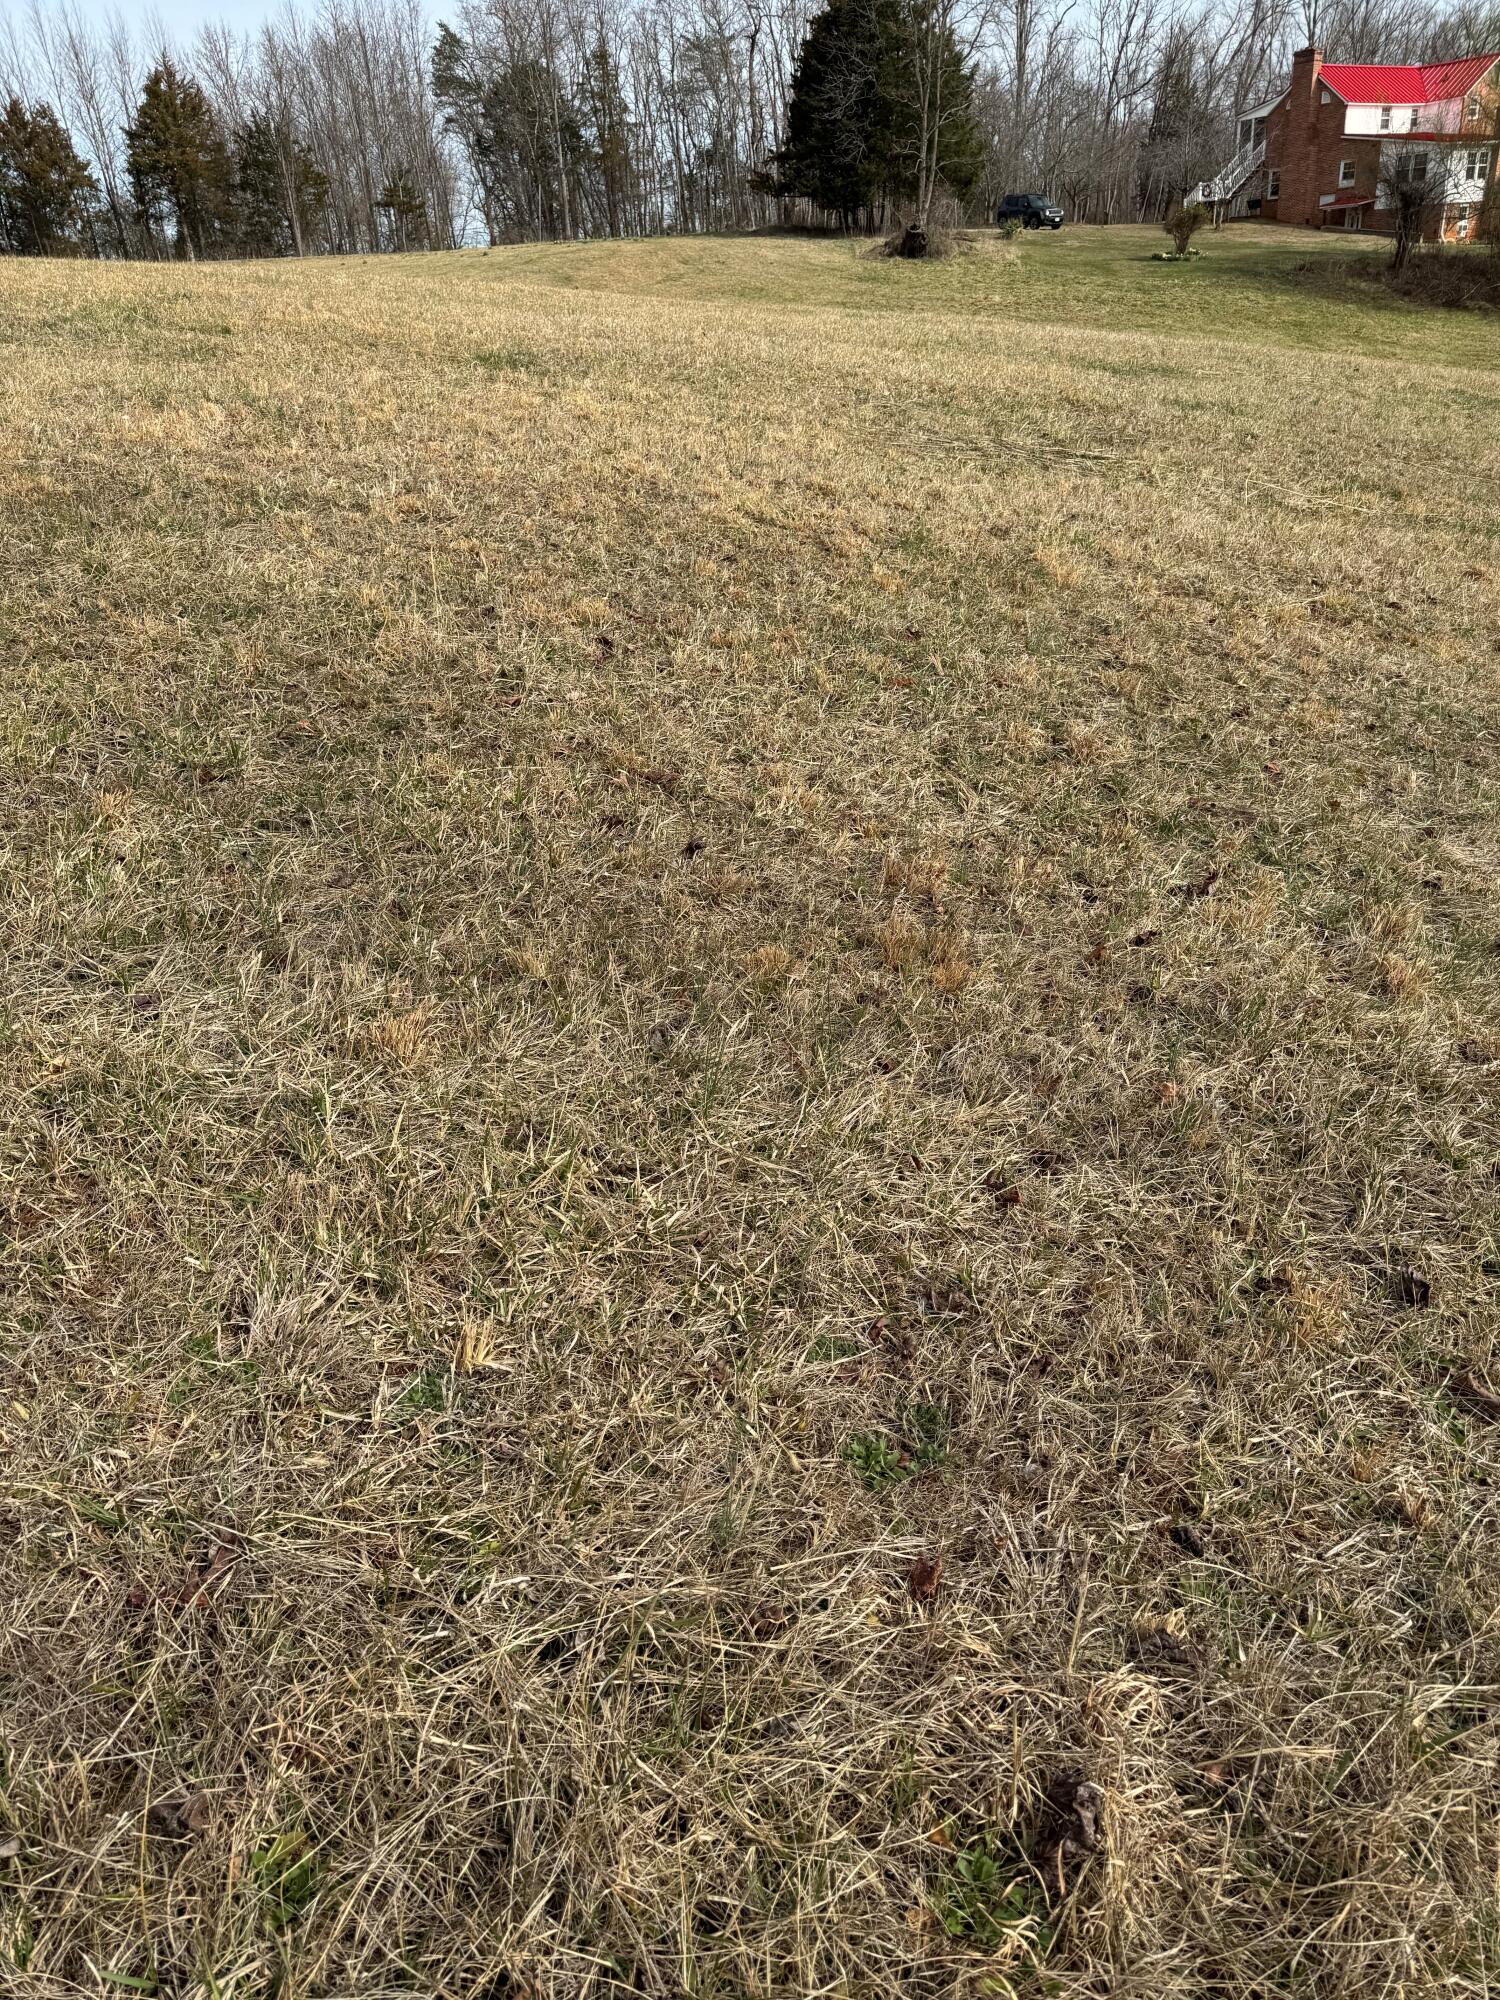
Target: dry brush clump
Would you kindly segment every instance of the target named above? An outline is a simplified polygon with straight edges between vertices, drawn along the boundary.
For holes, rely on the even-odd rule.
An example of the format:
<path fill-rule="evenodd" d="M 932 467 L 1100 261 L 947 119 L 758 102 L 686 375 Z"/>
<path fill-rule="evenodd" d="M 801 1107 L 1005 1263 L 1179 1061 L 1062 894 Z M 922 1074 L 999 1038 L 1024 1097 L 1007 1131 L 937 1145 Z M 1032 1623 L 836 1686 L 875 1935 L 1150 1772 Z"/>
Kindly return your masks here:
<path fill-rule="evenodd" d="M 1483 1995 L 1494 1988 L 1496 1729 L 1496 791 L 1494 438 L 1472 420 L 1494 373 L 1127 334 L 1072 335 L 928 312 L 760 309 L 691 292 L 847 269 L 843 246 L 705 244 L 504 257 L 203 270 L 33 268 L 7 281 L 27 360 L 6 403 L 0 558 L 6 984 L 3 1020 L 5 1755 L 0 1771 L 0 1960 L 17 1991 L 218 1995 L 980 1994 Z M 1301 415 L 1311 393 L 1335 433 L 1387 398 L 1417 413 L 1431 448 L 1388 468 L 1335 465 Z"/>

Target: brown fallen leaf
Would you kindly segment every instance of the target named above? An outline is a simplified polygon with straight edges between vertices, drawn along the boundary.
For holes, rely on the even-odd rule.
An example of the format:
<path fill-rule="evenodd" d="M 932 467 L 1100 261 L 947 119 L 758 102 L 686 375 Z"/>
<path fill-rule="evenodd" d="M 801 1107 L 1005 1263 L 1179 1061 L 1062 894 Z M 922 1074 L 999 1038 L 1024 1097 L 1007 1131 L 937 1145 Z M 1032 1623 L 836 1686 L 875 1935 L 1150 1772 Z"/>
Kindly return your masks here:
<path fill-rule="evenodd" d="M 908 1589 L 913 1599 L 920 1604 L 929 1603 L 935 1596 L 939 1587 L 942 1571 L 942 1557 L 940 1552 L 930 1555 L 924 1552 L 913 1564 L 908 1574 Z"/>
<path fill-rule="evenodd" d="M 208 1800 L 199 1793 L 177 1793 L 168 1795 L 153 1802 L 147 1812 L 147 1829 L 161 1837 L 174 1840 L 184 1840 L 207 1829 L 211 1816 Z"/>
<path fill-rule="evenodd" d="M 1019 1185 L 1007 1179 L 1000 1170 L 994 1169 L 985 1175 L 983 1184 L 998 1207 L 1014 1207 L 1022 1204 L 1023 1194 Z"/>
<path fill-rule="evenodd" d="M 1488 1421 L 1500 1421 L 1500 1396 L 1479 1381 L 1471 1369 L 1465 1369 L 1456 1373 L 1452 1379 L 1452 1388 L 1456 1398 L 1473 1412 Z"/>
<path fill-rule="evenodd" d="M 171 1601 L 181 1608 L 203 1605 L 209 1601 L 210 1587 L 222 1577 L 243 1552 L 239 1536 L 231 1530 L 222 1531 L 206 1559 L 200 1562 Z"/>
<path fill-rule="evenodd" d="M 1430 1281 L 1419 1273 L 1407 1267 L 1397 1267 L 1388 1272 L 1388 1284 L 1393 1300 L 1404 1307 L 1415 1309 L 1425 1309 L 1431 1304 L 1432 1288 Z"/>
<path fill-rule="evenodd" d="M 1220 869 L 1215 865 L 1209 869 L 1205 875 L 1196 882 L 1189 882 L 1172 885 L 1170 893 L 1187 900 L 1198 900 L 1208 895 L 1220 877 Z"/>
<path fill-rule="evenodd" d="M 750 1621 L 752 1633 L 757 1640 L 765 1641 L 785 1630 L 792 1622 L 790 1611 L 782 1604 L 767 1602 L 757 1607 L 751 1615 Z"/>
<path fill-rule="evenodd" d="M 1101 1788 L 1076 1771 L 1062 1774 L 1048 1786 L 1045 1797 L 1050 1817 L 1036 1858 L 1043 1878 L 1059 1898 L 1067 1895 L 1069 1864 L 1080 1860 L 1099 1846 L 1105 1800 Z"/>
<path fill-rule="evenodd" d="M 1127 1649 L 1130 1656 L 1137 1664 L 1156 1671 L 1187 1670 L 1198 1668 L 1202 1663 L 1200 1654 L 1187 1637 L 1164 1624 L 1148 1624 L 1136 1628 L 1129 1636 Z"/>

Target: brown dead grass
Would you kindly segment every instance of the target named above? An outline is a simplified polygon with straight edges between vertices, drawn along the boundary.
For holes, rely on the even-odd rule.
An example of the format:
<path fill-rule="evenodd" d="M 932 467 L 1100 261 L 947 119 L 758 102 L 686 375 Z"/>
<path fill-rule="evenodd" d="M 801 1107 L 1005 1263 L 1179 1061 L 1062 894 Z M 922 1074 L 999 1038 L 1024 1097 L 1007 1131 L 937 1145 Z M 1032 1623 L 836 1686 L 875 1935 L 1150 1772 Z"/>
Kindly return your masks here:
<path fill-rule="evenodd" d="M 489 283 L 497 259 L 183 270 L 7 269 L 0 615 L 6 971 L 0 1044 L 6 1724 L 0 1779 L 0 1965 L 28 1996 L 929 1994 L 1483 1996 L 1496 1987 L 1497 847 L 1500 381 L 1494 372 L 1111 332 L 1069 337 L 977 317 L 696 303 L 675 245 L 671 302 Z M 1425 442 L 1384 464 L 1329 451 L 1389 405 Z M 788 258 L 805 289 L 818 245 L 740 249 L 762 290 Z"/>

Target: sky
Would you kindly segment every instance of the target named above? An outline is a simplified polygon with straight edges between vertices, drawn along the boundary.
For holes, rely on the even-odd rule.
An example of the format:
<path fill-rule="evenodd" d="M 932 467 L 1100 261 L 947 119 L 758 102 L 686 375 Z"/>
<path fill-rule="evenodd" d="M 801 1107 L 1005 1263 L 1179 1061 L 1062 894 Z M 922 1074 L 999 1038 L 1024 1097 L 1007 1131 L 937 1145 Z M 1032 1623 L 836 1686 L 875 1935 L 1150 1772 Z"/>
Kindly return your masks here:
<path fill-rule="evenodd" d="M 223 20 L 239 30 L 254 29 L 278 10 L 278 0 L 118 0 L 113 7 L 110 0 L 74 0 L 85 18 L 101 22 L 108 13 L 116 11 L 133 27 L 137 27 L 144 33 L 157 17 L 173 40 L 189 41 L 201 25 L 211 20 Z"/>

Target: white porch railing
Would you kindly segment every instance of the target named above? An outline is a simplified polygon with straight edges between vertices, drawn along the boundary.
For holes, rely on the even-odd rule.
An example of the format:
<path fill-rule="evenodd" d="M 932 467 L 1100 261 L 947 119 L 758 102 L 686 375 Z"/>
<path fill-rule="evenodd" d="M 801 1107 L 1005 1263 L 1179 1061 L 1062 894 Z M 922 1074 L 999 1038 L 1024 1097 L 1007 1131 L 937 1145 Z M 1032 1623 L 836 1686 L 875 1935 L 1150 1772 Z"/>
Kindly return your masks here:
<path fill-rule="evenodd" d="M 1263 162 L 1265 154 L 1265 141 L 1263 137 L 1248 144 L 1213 178 L 1199 183 L 1185 197 L 1189 205 L 1213 206 L 1231 201 L 1250 176 Z"/>

